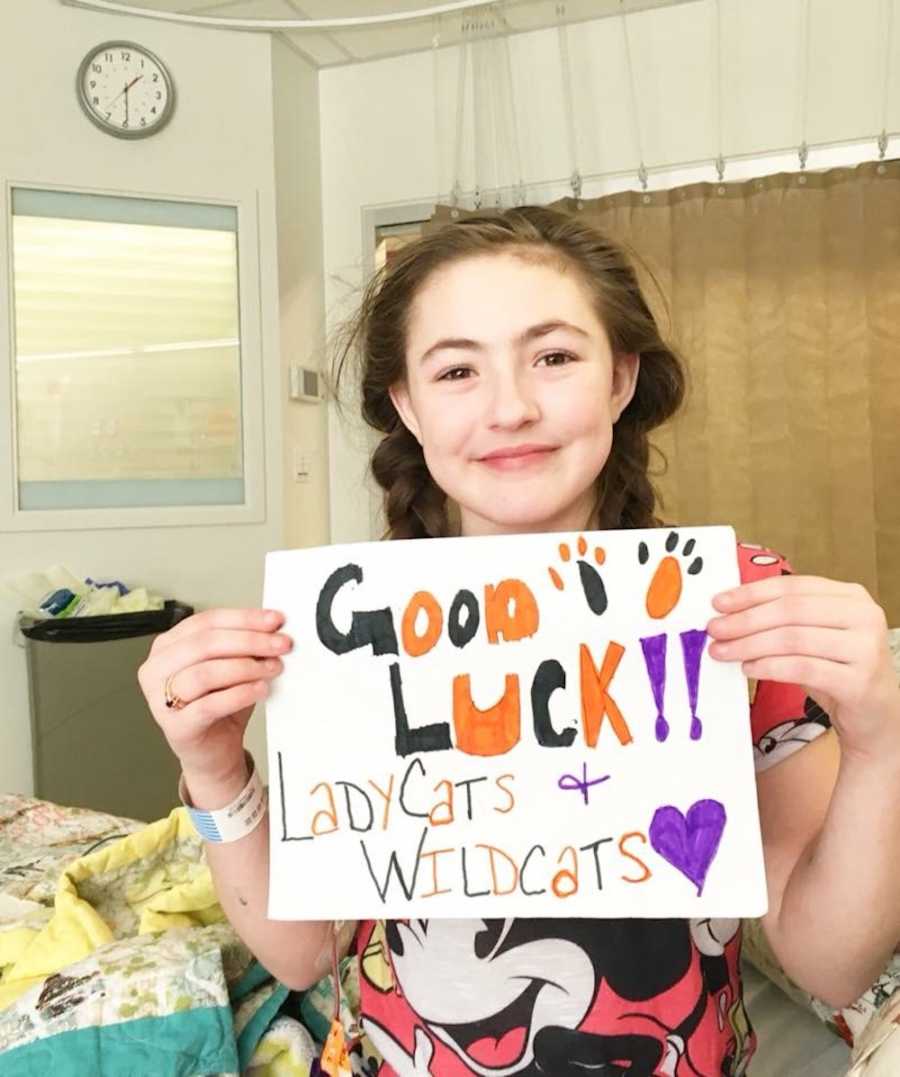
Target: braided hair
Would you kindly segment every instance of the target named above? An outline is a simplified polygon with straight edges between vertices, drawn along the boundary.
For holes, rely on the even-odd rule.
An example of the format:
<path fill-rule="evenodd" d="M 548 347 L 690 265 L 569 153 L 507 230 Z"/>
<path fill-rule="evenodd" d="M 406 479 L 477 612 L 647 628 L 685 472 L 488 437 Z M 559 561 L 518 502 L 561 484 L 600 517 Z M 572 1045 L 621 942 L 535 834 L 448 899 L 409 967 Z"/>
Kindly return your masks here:
<path fill-rule="evenodd" d="M 369 281 L 356 316 L 346 325 L 336 359 L 335 382 L 338 390 L 352 363 L 357 362 L 361 412 L 366 424 L 383 435 L 370 460 L 373 475 L 383 491 L 388 538 L 442 537 L 451 531 L 447 497 L 430 476 L 420 444 L 403 424 L 388 391 L 406 375 L 406 339 L 412 305 L 420 289 L 439 269 L 470 257 L 494 253 L 510 254 L 575 272 L 591 298 L 600 321 L 606 330 L 613 355 L 639 354 L 640 366 L 635 393 L 616 423 L 609 457 L 596 482 L 592 525 L 604 529 L 660 526 L 656 513 L 657 496 L 649 475 L 650 432 L 671 417 L 681 405 L 685 390 L 684 369 L 675 351 L 665 342 L 642 291 L 632 262 L 623 246 L 571 215 L 545 207 L 519 207 L 496 213 L 462 216 L 406 245 Z"/>

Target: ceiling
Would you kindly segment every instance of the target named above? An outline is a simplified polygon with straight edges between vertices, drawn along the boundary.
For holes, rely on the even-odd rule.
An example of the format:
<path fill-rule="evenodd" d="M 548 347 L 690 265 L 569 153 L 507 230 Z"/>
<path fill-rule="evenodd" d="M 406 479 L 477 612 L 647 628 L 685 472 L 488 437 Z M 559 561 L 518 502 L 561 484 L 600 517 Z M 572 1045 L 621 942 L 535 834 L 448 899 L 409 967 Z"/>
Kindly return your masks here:
<path fill-rule="evenodd" d="M 446 46 L 494 33 L 518 33 L 625 13 L 692 2 L 697 0 L 520 0 L 499 0 L 483 8 L 378 25 L 364 25 L 325 30 L 285 29 L 273 31 L 317 67 L 330 67 L 430 49 L 436 44 Z M 248 21 L 358 18 L 439 7 L 439 0 L 217 0 L 121 0 L 130 10 L 143 9 L 149 14 L 186 15 L 215 20 L 215 25 L 227 25 L 233 19 L 235 29 L 268 29 L 265 25 L 247 27 Z M 74 6 L 91 7 L 91 0 L 61 0 Z M 113 6 L 107 1 L 105 11 Z"/>

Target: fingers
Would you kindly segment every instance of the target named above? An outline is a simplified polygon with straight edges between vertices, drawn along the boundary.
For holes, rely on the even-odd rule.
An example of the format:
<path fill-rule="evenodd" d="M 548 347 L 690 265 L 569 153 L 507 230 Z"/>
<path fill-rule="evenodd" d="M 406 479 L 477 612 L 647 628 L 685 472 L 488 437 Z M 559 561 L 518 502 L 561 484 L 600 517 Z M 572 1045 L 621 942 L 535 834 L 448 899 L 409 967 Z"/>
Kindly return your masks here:
<path fill-rule="evenodd" d="M 241 658 L 212 660 L 182 669 L 173 674 L 170 683 L 171 691 L 185 703 L 189 704 L 210 693 L 257 681 L 270 681 L 282 672 L 283 664 L 279 658 Z"/>
<path fill-rule="evenodd" d="M 242 746 L 246 727 L 256 705 L 269 696 L 271 682 L 283 672 L 282 658 L 293 646 L 291 639 L 279 630 L 285 622 L 284 615 L 275 611 L 220 609 L 195 614 L 156 639 L 147 658 L 138 671 L 138 680 L 153 716 L 185 772 L 217 779 L 243 761 Z M 167 688 L 179 700 L 177 707 L 167 707 Z"/>
<path fill-rule="evenodd" d="M 856 597 L 871 600 L 866 590 L 861 585 L 836 581 L 820 577 L 788 575 L 770 577 L 743 585 L 715 596 L 713 602 L 715 608 L 723 612 L 731 613 L 762 603 L 785 597 L 808 595 L 831 595 L 843 598 Z"/>
<path fill-rule="evenodd" d="M 261 659 L 279 657 L 287 653 L 293 647 L 290 638 L 280 633 L 255 632 L 246 630 L 217 628 L 188 635 L 178 643 L 166 648 L 150 658 L 156 673 L 164 679 L 173 674 L 212 659 L 243 658 Z"/>
<path fill-rule="evenodd" d="M 172 733 L 171 740 L 174 747 L 180 739 L 178 733 L 183 732 L 186 740 L 195 740 L 221 719 L 246 712 L 249 719 L 249 711 L 269 695 L 270 681 L 256 680 L 204 695 L 177 712 L 166 712 L 172 715 L 167 728 Z"/>
<path fill-rule="evenodd" d="M 743 664 L 742 671 L 747 677 L 776 682 L 801 685 L 814 696 L 817 691 L 826 693 L 833 698 L 840 699 L 849 680 L 846 666 L 824 659 L 806 656 L 776 656 L 750 661 Z"/>
<path fill-rule="evenodd" d="M 796 595 L 781 597 L 710 620 L 708 627 L 709 634 L 718 640 L 734 639 L 754 633 L 787 626 L 808 626 L 837 629 L 846 628 L 856 619 L 860 611 L 854 604 L 848 604 L 846 598 L 839 600 L 821 596 Z"/>
<path fill-rule="evenodd" d="M 223 699 L 238 700 L 241 708 L 249 706 L 268 694 L 267 683 L 283 671 L 282 656 L 292 649 L 292 640 L 276 629 L 285 622 L 283 615 L 275 611 L 218 609 L 206 611 L 188 618 L 157 639 L 137 677 L 152 710 L 159 719 L 172 714 L 165 701 L 165 686 L 188 706 L 178 709 L 178 717 L 185 718 L 190 707 L 192 716 L 198 712 L 192 705 L 211 693 L 218 698 L 213 708 L 218 710 Z"/>
<path fill-rule="evenodd" d="M 248 632 L 271 633 L 283 625 L 285 619 L 284 614 L 278 611 L 257 609 L 211 609 L 191 616 L 180 622 L 171 629 L 156 638 L 151 648 L 151 654 L 156 654 L 182 642 L 187 637 L 210 630 L 236 630 Z"/>
<path fill-rule="evenodd" d="M 790 625 L 750 634 L 740 638 L 713 642 L 708 650 L 712 657 L 725 661 L 750 661 L 771 656 L 805 656 L 822 658 L 841 663 L 849 663 L 859 657 L 859 649 L 853 634 L 842 629 Z"/>

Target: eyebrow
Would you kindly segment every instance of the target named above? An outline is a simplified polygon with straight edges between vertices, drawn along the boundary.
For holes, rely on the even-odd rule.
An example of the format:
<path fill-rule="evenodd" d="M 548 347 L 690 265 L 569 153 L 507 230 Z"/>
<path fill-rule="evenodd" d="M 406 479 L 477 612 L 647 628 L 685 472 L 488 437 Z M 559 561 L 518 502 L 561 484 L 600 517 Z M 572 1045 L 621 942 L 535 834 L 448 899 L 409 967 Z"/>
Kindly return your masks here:
<path fill-rule="evenodd" d="M 560 329 L 571 331 L 585 338 L 589 338 L 590 334 L 583 329 L 571 323 L 561 320 L 549 320 L 530 327 L 524 330 L 516 336 L 515 343 L 520 345 L 541 337 Z M 469 351 L 479 351 L 483 349 L 483 345 L 477 341 L 462 337 L 441 339 L 429 347 L 422 355 L 420 359 L 421 364 L 425 362 L 438 352 L 447 349 Z"/>

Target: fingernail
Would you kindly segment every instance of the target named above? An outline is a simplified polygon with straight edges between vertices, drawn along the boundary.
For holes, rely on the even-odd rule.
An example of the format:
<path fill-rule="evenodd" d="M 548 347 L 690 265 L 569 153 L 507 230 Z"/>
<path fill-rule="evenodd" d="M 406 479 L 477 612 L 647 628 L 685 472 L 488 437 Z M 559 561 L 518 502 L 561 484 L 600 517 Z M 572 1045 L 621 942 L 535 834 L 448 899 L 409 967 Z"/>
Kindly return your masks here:
<path fill-rule="evenodd" d="M 283 616 L 277 611 L 271 610 L 267 610 L 265 613 L 265 617 L 266 623 L 274 625 L 279 623 Z"/>
<path fill-rule="evenodd" d="M 272 672 L 276 671 L 279 667 L 280 663 L 277 659 L 268 659 L 264 661 L 264 667 L 267 671 Z"/>

